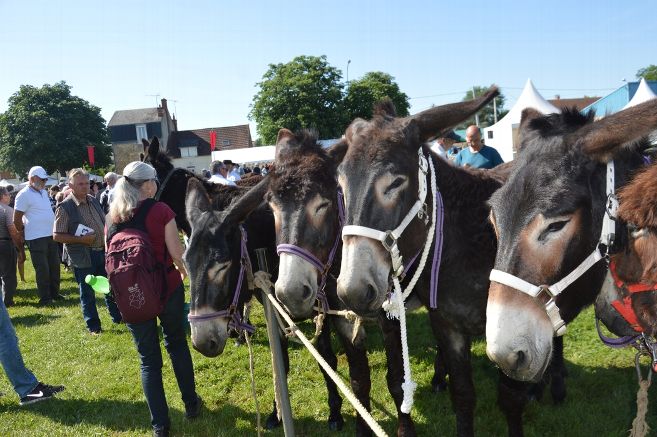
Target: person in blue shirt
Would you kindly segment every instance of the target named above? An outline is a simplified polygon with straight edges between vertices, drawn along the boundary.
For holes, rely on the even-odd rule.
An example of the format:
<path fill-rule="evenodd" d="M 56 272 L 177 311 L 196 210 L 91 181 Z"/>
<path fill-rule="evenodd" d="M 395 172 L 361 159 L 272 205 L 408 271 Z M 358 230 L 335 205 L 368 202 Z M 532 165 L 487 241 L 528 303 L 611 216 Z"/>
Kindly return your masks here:
<path fill-rule="evenodd" d="M 462 149 L 456 157 L 454 162 L 456 166 L 490 169 L 496 167 L 504 162 L 497 150 L 491 147 L 483 145 L 479 128 L 475 125 L 470 125 L 466 131 L 466 140 L 468 147 Z"/>

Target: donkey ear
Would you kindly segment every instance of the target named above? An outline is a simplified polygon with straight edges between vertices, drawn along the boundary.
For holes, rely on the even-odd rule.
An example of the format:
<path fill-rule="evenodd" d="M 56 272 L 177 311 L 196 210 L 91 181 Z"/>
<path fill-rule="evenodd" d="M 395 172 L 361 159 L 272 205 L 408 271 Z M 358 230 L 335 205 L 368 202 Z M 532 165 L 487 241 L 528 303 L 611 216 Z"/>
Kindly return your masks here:
<path fill-rule="evenodd" d="M 296 139 L 294 133 L 287 129 L 283 128 L 279 130 L 276 143 L 275 150 L 275 160 L 278 160 L 281 153 L 282 153 L 289 148 L 289 146 L 296 144 Z"/>
<path fill-rule="evenodd" d="M 583 151 L 598 161 L 607 162 L 612 159 L 618 152 L 632 145 L 632 143 L 648 135 L 657 128 L 657 98 L 610 115 L 582 129 L 576 134 L 585 134 L 579 140 Z"/>
<path fill-rule="evenodd" d="M 194 178 L 188 180 L 185 205 L 187 220 L 193 225 L 198 217 L 203 213 L 211 210 L 211 205 L 206 191 L 201 181 Z"/>
<path fill-rule="evenodd" d="M 353 143 L 354 137 L 358 136 L 367 126 L 368 122 L 361 118 L 357 118 L 349 125 L 345 133 L 345 137 L 348 143 Z"/>
<path fill-rule="evenodd" d="M 264 197 L 268 189 L 269 179 L 269 175 L 266 175 L 260 182 L 231 204 L 224 214 L 224 222 L 229 223 L 240 223 L 244 221 L 252 211 L 253 211 L 264 202 Z"/>
<path fill-rule="evenodd" d="M 341 163 L 347 151 L 348 147 L 348 143 L 342 138 L 340 141 L 334 144 L 327 149 L 327 153 L 331 160 L 337 165 Z"/>
<path fill-rule="evenodd" d="M 495 98 L 499 93 L 497 86 L 492 86 L 487 93 L 475 99 L 463 102 L 444 105 L 428 109 L 417 114 L 406 118 L 414 120 L 417 124 L 421 141 L 425 142 L 434 137 L 440 132 L 446 129 L 454 126 L 466 120 L 477 112 Z"/>
<path fill-rule="evenodd" d="M 157 137 L 153 137 L 153 138 L 149 144 L 147 140 L 143 139 L 142 140 L 142 141 L 145 147 L 145 151 L 148 156 L 152 159 L 151 160 L 153 163 L 159 152 L 159 141 Z"/>
<path fill-rule="evenodd" d="M 150 144 L 148 140 L 144 138 L 142 138 L 142 142 L 144 153 L 148 153 L 147 152 L 150 146 Z"/>
<path fill-rule="evenodd" d="M 543 114 L 537 110 L 533 108 L 529 108 L 523 109 L 522 114 L 521 112 L 520 129 L 521 129 L 527 125 L 530 121 L 538 118 L 543 116 Z"/>

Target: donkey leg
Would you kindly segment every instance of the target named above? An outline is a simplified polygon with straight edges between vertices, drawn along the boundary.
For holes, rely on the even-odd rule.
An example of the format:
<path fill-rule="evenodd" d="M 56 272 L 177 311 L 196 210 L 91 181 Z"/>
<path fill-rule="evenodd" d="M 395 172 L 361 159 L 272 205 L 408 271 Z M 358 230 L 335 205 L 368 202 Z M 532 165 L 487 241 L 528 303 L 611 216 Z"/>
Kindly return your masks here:
<path fill-rule="evenodd" d="M 339 393 L 337 386 L 325 371 L 319 366 L 326 383 L 328 394 L 329 412 L 328 425 L 329 429 L 333 431 L 338 431 L 342 430 L 344 424 L 344 420 L 341 414 L 342 399 Z M 317 349 L 320 354 L 333 370 L 337 370 L 337 358 L 331 346 L 330 331 L 330 323 L 324 323 L 322 331 L 319 336 L 317 344 Z"/>
<path fill-rule="evenodd" d="M 530 387 L 528 383 L 513 380 L 507 376 L 501 371 L 499 371 L 498 394 L 498 405 L 505 415 L 507 420 L 508 430 L 509 437 L 522 437 L 524 434 L 523 429 L 522 416 L 527 400 L 527 389 Z"/>
<path fill-rule="evenodd" d="M 432 387 L 434 393 L 439 393 L 447 390 L 447 373 L 445 365 L 445 359 L 442 352 L 442 349 L 437 347 L 436 355 L 434 362 L 434 374 L 431 381 Z"/>
<path fill-rule="evenodd" d="M 565 378 L 567 374 L 563 353 L 563 336 L 553 338 L 553 357 L 550 365 L 551 385 L 551 394 L 554 404 L 560 404 L 565 400 L 566 392 Z"/>
<path fill-rule="evenodd" d="M 403 392 L 402 388 L 403 376 L 403 368 L 401 340 L 400 325 L 398 320 L 390 320 L 382 311 L 378 319 L 380 326 L 382 330 L 387 360 L 387 382 L 388 388 L 394 400 L 398 415 L 398 436 L 410 437 L 411 436 L 416 436 L 416 432 L 414 424 L 410 414 L 403 413 L 400 408 L 403 400 Z"/>
<path fill-rule="evenodd" d="M 364 328 L 360 328 L 363 335 L 359 334 L 359 338 L 354 345 L 351 339 L 353 324 L 342 318 L 335 318 L 330 320 L 335 323 L 337 332 L 345 351 L 349 367 L 350 381 L 353 392 L 364 407 L 371 412 L 370 399 L 371 381 L 364 332 Z M 358 413 L 356 425 L 356 436 L 371 436 L 372 432 L 367 424 Z"/>
<path fill-rule="evenodd" d="M 453 409 L 456 415 L 456 430 L 458 436 L 474 436 L 474 411 L 476 400 L 474 385 L 472 378 L 471 357 L 471 338 L 458 332 L 446 324 L 435 311 L 429 311 L 432 329 L 445 359 L 447 372 L 449 376 L 449 390 Z"/>
<path fill-rule="evenodd" d="M 281 422 L 278 417 L 277 407 L 275 399 L 273 402 L 273 410 L 267 418 L 265 423 L 265 427 L 267 430 L 271 430 L 279 426 L 280 426 Z M 281 347 L 284 363 L 285 368 L 285 372 L 286 378 L 289 373 L 289 364 L 288 341 L 284 335 L 280 335 Z"/>

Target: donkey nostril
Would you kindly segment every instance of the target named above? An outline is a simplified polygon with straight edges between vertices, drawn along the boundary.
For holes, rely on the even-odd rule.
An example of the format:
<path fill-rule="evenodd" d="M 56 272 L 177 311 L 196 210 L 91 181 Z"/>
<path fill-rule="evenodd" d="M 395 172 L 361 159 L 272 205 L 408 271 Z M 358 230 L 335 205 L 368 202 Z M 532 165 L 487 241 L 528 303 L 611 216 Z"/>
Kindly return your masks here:
<path fill-rule="evenodd" d="M 526 354 L 522 351 L 518 351 L 514 354 L 515 356 L 515 360 L 512 364 L 510 369 L 515 371 L 524 366 L 524 365 L 526 361 Z"/>
<path fill-rule="evenodd" d="M 312 291 L 310 287 L 306 285 L 304 285 L 302 295 L 304 301 L 309 300 L 312 294 Z"/>
<path fill-rule="evenodd" d="M 370 284 L 369 283 L 367 287 L 366 300 L 367 302 L 371 302 L 375 300 L 377 294 L 375 288 Z"/>

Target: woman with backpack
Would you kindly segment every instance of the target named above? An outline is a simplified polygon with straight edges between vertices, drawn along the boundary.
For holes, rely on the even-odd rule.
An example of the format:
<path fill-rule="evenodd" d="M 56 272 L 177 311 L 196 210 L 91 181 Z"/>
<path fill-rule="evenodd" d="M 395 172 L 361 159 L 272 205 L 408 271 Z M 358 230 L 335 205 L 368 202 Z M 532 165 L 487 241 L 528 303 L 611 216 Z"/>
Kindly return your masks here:
<path fill-rule="evenodd" d="M 182 280 L 186 273 L 182 259 L 183 249 L 175 222 L 175 214 L 165 203 L 152 200 L 157 191 L 157 178 L 155 169 L 146 163 L 136 161 L 128 164 L 123 171 L 123 178 L 119 179 L 115 186 L 105 229 L 108 258 L 106 264 L 113 291 L 128 328 L 132 335 L 141 361 L 141 376 L 143 389 L 150 412 L 154 436 L 168 436 L 170 425 L 168 410 L 162 379 L 162 359 L 157 324 L 158 317 L 162 328 L 165 347 L 169 355 L 185 407 L 185 418 L 192 419 L 200 414 L 202 399 L 196 394 L 193 365 L 187 341 L 184 320 L 184 288 Z M 121 238 L 122 230 L 144 229 L 155 258 L 163 266 L 164 284 L 161 291 L 162 301 L 161 313 L 147 320 L 131 323 L 128 319 L 135 320 L 134 313 L 128 318 L 121 307 L 121 296 L 134 291 L 134 287 L 121 286 L 119 290 L 115 285 L 122 282 L 113 282 L 109 264 L 114 239 Z"/>

